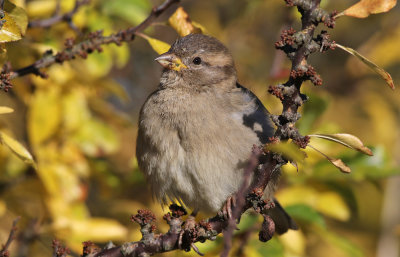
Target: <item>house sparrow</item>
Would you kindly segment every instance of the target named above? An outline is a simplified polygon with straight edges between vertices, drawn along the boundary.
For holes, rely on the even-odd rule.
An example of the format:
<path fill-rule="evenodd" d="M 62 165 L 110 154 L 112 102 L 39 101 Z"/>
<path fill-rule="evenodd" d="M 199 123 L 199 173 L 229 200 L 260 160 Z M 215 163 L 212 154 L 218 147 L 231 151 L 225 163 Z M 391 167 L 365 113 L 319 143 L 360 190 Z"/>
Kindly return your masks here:
<path fill-rule="evenodd" d="M 243 170 L 250 155 L 252 146 L 265 144 L 274 132 L 269 113 L 258 98 L 249 90 L 238 84 L 233 58 L 226 47 L 215 38 L 200 34 L 191 34 L 177 40 L 171 47 L 169 51 L 154 59 L 164 67 L 158 89 L 148 97 L 140 112 L 136 153 L 140 169 L 144 174 L 156 197 L 164 205 L 170 201 L 182 203 L 196 211 L 216 213 L 224 204 L 226 200 L 238 190 L 243 180 Z M 270 216 L 274 220 L 276 231 L 282 233 L 297 226 L 276 200 L 275 208 L 270 211 Z M 275 173 L 265 190 L 265 199 L 272 199 L 277 183 L 279 174 Z"/>

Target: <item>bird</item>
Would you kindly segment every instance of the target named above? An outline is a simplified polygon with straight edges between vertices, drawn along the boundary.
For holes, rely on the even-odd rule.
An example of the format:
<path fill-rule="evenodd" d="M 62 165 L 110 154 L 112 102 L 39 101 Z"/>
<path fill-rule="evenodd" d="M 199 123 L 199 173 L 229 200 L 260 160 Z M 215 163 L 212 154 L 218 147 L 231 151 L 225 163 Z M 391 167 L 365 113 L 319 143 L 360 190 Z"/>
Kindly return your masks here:
<path fill-rule="evenodd" d="M 227 47 L 214 37 L 202 34 L 190 34 L 176 40 L 168 51 L 154 59 L 164 67 L 158 88 L 147 99 L 140 110 L 136 151 L 139 168 L 145 176 L 156 198 L 164 205 L 170 202 L 177 202 L 191 208 L 194 212 L 215 213 L 221 209 L 229 198 L 237 191 L 243 181 L 243 171 L 250 156 L 253 145 L 264 145 L 275 132 L 269 113 L 254 93 L 238 83 L 234 60 Z M 277 186 L 280 172 L 273 174 L 264 193 L 265 199 L 273 199 L 275 206 L 269 213 L 275 224 L 275 231 L 281 234 L 290 229 L 297 229 L 297 225 L 273 196 Z"/>

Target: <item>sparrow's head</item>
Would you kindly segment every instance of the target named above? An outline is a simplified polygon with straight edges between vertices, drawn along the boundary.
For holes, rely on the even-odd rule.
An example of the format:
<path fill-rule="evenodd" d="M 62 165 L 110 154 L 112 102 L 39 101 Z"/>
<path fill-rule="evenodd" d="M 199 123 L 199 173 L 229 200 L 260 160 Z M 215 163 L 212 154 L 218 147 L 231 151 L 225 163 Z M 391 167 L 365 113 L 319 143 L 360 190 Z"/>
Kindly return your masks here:
<path fill-rule="evenodd" d="M 215 38 L 201 34 L 191 34 L 177 40 L 171 47 L 169 51 L 154 59 L 158 62 L 165 68 L 162 77 L 161 84 L 169 85 L 173 86 L 177 84 L 198 89 L 202 87 L 209 87 L 227 82 L 231 84 L 236 82 L 236 73 L 233 59 L 227 48 Z"/>

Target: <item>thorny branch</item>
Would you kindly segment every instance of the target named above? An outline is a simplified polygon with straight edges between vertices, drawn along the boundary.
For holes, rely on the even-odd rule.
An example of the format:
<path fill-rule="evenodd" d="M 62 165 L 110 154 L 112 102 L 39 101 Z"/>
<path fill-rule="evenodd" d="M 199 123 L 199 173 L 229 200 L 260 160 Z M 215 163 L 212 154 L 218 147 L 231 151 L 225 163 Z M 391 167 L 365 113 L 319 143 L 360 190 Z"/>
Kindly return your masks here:
<path fill-rule="evenodd" d="M 15 238 L 15 233 L 17 229 L 16 225 L 18 222 L 20 218 L 21 217 L 18 217 L 13 221 L 11 230 L 10 231 L 9 236 L 5 244 L 3 245 L 1 250 L 0 251 L 0 257 L 7 257 L 9 256 L 9 252 L 8 248 L 9 248 L 12 242 Z"/>
<path fill-rule="evenodd" d="M 126 243 L 121 246 L 102 250 L 96 247 L 90 241 L 84 244 L 84 256 L 106 256 L 110 257 L 129 256 L 147 256 L 179 249 L 187 251 L 191 249 L 201 255 L 194 243 L 209 240 L 215 240 L 217 235 L 224 231 L 224 250 L 221 256 L 228 256 L 232 243 L 233 231 L 236 227 L 236 220 L 240 220 L 241 215 L 251 207 L 260 214 L 270 207 L 269 202 L 262 200 L 263 192 L 273 174 L 279 171 L 280 167 L 288 162 L 281 155 L 267 151 L 258 147 L 254 147 L 245 172 L 243 184 L 235 195 L 236 203 L 230 219 L 220 214 L 212 218 L 198 222 L 188 221 L 184 222 L 182 218 L 186 213 L 184 209 L 176 205 L 170 205 L 170 212 L 163 217 L 171 228 L 164 234 L 155 234 L 156 228 L 154 224 L 155 218 L 154 214 L 147 210 L 139 210 L 137 215 L 133 216 L 132 220 L 138 223 L 141 227 L 142 238 L 140 241 Z M 323 82 L 312 66 L 307 63 L 307 59 L 310 54 L 319 51 L 326 51 L 334 46 L 325 30 L 314 37 L 315 28 L 319 23 L 323 23 L 331 29 L 335 24 L 334 15 L 326 12 L 319 7 L 320 0 L 285 0 L 289 6 L 296 6 L 302 15 L 302 29 L 297 32 L 291 28 L 282 32 L 280 41 L 276 43 L 276 48 L 282 50 L 292 62 L 292 67 L 288 81 L 282 85 L 270 86 L 269 92 L 279 98 L 283 105 L 282 115 L 271 116 L 277 127 L 274 137 L 270 138 L 270 144 L 286 141 L 290 139 L 301 148 L 305 148 L 310 138 L 301 136 L 295 125 L 296 121 L 301 117 L 297 110 L 308 98 L 300 92 L 301 84 L 308 79 L 318 86 Z M 263 213 L 264 221 L 259 236 L 260 241 L 267 241 L 273 236 L 275 226 L 271 218 Z M 248 187 L 252 174 L 255 179 Z"/>
<path fill-rule="evenodd" d="M 67 39 L 65 43 L 65 49 L 55 54 L 50 50 L 44 53 L 43 57 L 32 64 L 23 68 L 14 71 L 9 64 L 5 64 L 0 73 L 0 90 L 8 91 L 12 87 L 11 80 L 29 74 L 34 74 L 45 78 L 48 76 L 39 69 L 42 69 L 48 67 L 56 63 L 62 63 L 74 59 L 78 56 L 85 58 L 91 53 L 95 51 L 101 52 L 102 50 L 101 45 L 112 44 L 120 45 L 124 42 L 128 42 L 134 40 L 135 36 L 135 33 L 139 32 L 150 26 L 157 17 L 174 4 L 179 2 L 179 0 L 167 0 L 157 7 L 153 8 L 149 16 L 141 23 L 138 26 L 129 28 L 107 36 L 103 36 L 102 31 L 93 32 L 88 35 L 88 39 L 82 42 L 75 44 L 74 39 Z"/>

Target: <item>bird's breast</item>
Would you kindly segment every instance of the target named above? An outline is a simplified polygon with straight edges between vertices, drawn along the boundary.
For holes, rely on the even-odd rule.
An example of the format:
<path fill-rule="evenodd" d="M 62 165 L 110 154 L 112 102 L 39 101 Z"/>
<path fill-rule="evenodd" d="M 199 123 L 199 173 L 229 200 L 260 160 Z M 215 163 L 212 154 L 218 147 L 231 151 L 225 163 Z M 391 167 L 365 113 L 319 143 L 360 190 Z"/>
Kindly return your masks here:
<path fill-rule="evenodd" d="M 152 184 L 153 189 L 157 197 L 161 199 L 180 199 L 190 207 L 206 211 L 215 211 L 219 209 L 228 196 L 235 192 L 241 183 L 242 171 L 246 161 L 250 155 L 252 145 L 260 143 L 255 133 L 248 127 L 243 125 L 243 120 L 240 119 L 240 110 L 236 110 L 221 98 L 207 95 L 189 95 L 181 94 L 170 97 L 155 95 L 153 99 L 149 99 L 142 110 L 139 127 L 139 138 L 142 133 L 148 142 L 137 142 L 148 144 L 145 151 L 138 150 L 139 164 Z"/>

